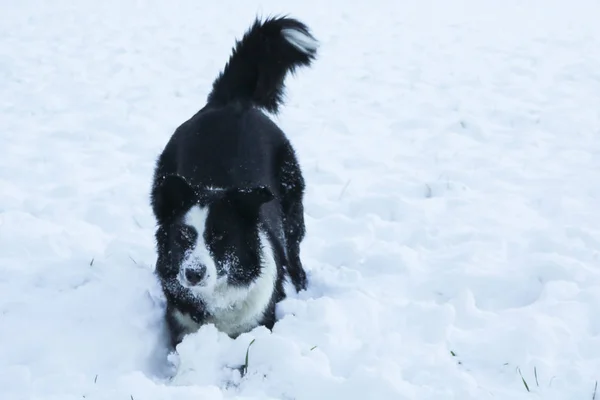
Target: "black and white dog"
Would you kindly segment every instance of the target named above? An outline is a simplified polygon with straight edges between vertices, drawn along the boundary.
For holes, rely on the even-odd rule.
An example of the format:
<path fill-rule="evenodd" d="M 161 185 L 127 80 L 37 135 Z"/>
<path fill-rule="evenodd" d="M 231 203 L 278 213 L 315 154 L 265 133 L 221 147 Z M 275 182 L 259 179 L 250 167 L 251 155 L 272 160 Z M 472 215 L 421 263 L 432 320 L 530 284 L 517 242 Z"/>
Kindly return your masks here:
<path fill-rule="evenodd" d="M 261 22 L 257 19 L 241 40 L 236 43 L 228 63 L 214 82 L 205 107 L 177 128 L 156 163 L 150 201 L 157 221 L 156 239 L 158 254 L 156 268 L 167 301 L 166 320 L 173 348 L 189 333 L 196 331 L 202 324 L 211 323 L 233 338 L 262 324 L 271 330 L 275 322 L 275 304 L 285 297 L 283 286 L 286 271 L 297 291 L 306 289 L 306 275 L 300 259 L 300 245 L 305 233 L 303 212 L 304 180 L 293 148 L 283 132 L 263 111 L 276 114 L 283 101 L 285 76 L 300 66 L 310 66 L 316 55 L 318 42 L 301 21 L 285 17 L 273 17 Z"/>

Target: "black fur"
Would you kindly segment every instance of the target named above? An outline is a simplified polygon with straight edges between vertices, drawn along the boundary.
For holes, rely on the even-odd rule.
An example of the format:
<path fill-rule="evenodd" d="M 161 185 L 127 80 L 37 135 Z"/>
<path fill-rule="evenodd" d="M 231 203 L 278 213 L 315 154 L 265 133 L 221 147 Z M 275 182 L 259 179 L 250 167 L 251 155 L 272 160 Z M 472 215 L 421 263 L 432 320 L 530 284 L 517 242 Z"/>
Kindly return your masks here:
<path fill-rule="evenodd" d="M 283 29 L 293 29 L 312 37 L 308 29 L 303 23 L 291 18 L 272 18 L 260 23 L 258 18 L 240 41 L 236 41 L 236 45 L 230 58 L 223 71 L 213 83 L 213 89 L 208 98 L 208 102 L 217 105 L 224 105 L 237 101 L 251 102 L 255 105 L 273 113 L 277 113 L 283 101 L 284 91 L 284 80 L 288 72 L 293 73 L 298 66 L 309 66 L 315 57 L 315 52 L 302 53 L 283 38 L 281 33 Z"/>
<path fill-rule="evenodd" d="M 312 39 L 307 27 L 299 21 L 284 16 L 255 22 L 241 40 L 237 42 L 228 63 L 214 82 L 205 107 L 177 128 L 156 163 L 151 194 L 151 204 L 158 225 L 156 230 L 157 258 L 156 270 L 167 300 L 167 323 L 171 332 L 172 346 L 178 344 L 187 330 L 174 317 L 175 310 L 187 314 L 198 324 L 216 322 L 206 303 L 177 281 L 183 259 L 198 238 L 198 231 L 183 223 L 183 217 L 193 205 L 209 208 L 204 237 L 219 274 L 224 274 L 224 264 L 228 267 L 228 285 L 241 287 L 248 286 L 261 274 L 261 256 L 258 231 L 266 232 L 277 263 L 277 277 L 271 301 L 259 323 L 271 329 L 275 322 L 275 304 L 284 298 L 283 283 L 286 270 L 297 291 L 306 289 L 306 276 L 300 258 L 300 244 L 305 234 L 303 211 L 304 179 L 293 148 L 283 131 L 261 110 L 277 113 L 283 100 L 285 75 L 301 66 L 309 66 L 316 55 L 316 48 L 308 47 L 302 51 L 287 41 L 281 30 L 292 29 Z"/>

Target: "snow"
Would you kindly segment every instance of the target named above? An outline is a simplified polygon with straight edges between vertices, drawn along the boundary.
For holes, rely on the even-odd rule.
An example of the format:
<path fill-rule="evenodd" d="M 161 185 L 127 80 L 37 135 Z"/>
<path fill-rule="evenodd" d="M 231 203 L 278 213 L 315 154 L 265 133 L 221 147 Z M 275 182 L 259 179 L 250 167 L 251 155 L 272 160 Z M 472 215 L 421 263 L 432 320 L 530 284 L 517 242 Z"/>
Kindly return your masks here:
<path fill-rule="evenodd" d="M 4 3 L 0 17 L 0 398 L 4 400 L 302 399 L 592 399 L 600 371 L 600 107 L 600 6 L 593 0 L 552 1 L 432 0 L 413 2 L 374 0 L 368 2 L 304 1 L 216 2 L 139 0 L 73 1 L 20 0 Z M 302 248 L 310 288 L 281 302 L 273 334 L 261 327 L 232 340 L 209 325 L 184 340 L 177 356 L 166 357 L 162 316 L 164 301 L 151 269 L 155 260 L 152 217 L 148 200 L 153 163 L 175 127 L 199 109 L 233 45 L 257 15 L 287 13 L 305 22 L 321 42 L 315 67 L 287 80 L 287 103 L 277 120 L 294 142 L 307 179 L 306 215 L 308 234 Z M 243 379 L 237 370 L 248 352 L 248 369 Z"/>

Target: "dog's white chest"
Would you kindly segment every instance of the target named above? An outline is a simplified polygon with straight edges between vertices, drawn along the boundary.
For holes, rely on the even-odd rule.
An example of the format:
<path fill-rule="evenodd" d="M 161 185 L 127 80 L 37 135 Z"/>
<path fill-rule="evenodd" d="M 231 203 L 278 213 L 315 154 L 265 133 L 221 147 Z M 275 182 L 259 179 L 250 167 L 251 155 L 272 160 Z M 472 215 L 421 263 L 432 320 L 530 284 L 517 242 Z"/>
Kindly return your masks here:
<path fill-rule="evenodd" d="M 277 267 L 272 248 L 266 236 L 260 233 L 263 251 L 262 257 L 263 261 L 261 275 L 248 286 L 242 287 L 234 287 L 227 284 L 226 280 L 218 281 L 211 291 L 204 290 L 196 292 L 192 291 L 197 296 L 202 299 L 207 309 L 209 316 L 205 322 L 214 324 L 217 329 L 231 336 L 235 336 L 251 330 L 259 324 L 272 300 L 277 278 Z M 173 315 L 189 334 L 196 331 L 201 326 L 191 319 L 189 315 L 176 311 Z"/>

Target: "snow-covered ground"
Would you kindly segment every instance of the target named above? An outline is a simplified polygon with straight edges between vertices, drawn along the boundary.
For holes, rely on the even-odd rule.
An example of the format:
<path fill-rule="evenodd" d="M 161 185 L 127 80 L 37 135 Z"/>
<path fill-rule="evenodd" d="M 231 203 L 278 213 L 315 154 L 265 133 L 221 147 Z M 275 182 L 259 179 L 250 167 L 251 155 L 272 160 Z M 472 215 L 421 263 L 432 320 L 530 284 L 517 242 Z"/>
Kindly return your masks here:
<path fill-rule="evenodd" d="M 2 0 L 0 22 L 0 399 L 5 400 L 326 399 L 478 399 L 592 399 L 600 368 L 600 4 L 593 0 L 288 1 L 104 0 Z M 306 212 L 308 231 L 302 254 L 310 278 L 309 290 L 285 300 L 278 309 L 282 318 L 272 333 L 259 328 L 232 341 L 209 325 L 180 344 L 179 355 L 168 360 L 163 347 L 162 298 L 154 278 L 153 220 L 147 198 L 154 161 L 175 127 L 203 105 L 213 79 L 226 62 L 234 42 L 258 14 L 288 13 L 305 21 L 322 43 L 315 66 L 288 80 L 288 104 L 277 119 L 296 147 L 308 181 Z M 244 363 L 251 340 L 245 377 L 232 368 Z M 171 380 L 171 362 L 180 368 Z"/>

